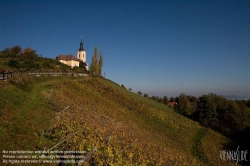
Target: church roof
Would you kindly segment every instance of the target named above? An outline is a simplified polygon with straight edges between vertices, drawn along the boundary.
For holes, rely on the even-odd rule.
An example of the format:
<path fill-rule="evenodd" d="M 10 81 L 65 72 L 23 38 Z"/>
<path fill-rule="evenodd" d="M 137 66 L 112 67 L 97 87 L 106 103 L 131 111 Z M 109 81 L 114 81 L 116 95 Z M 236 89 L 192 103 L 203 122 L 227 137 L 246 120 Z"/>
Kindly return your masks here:
<path fill-rule="evenodd" d="M 56 60 L 60 60 L 69 61 L 73 60 L 76 61 L 80 61 L 71 54 L 69 55 L 60 55 L 56 57 Z"/>

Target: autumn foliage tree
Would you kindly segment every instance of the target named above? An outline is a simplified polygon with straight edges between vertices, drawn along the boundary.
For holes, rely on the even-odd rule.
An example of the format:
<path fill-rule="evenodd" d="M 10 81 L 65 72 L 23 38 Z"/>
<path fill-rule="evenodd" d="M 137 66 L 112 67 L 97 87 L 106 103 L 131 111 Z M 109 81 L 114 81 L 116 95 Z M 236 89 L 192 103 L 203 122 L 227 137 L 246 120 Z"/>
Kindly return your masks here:
<path fill-rule="evenodd" d="M 184 93 L 181 93 L 178 98 L 177 106 L 176 104 L 175 106 L 175 110 L 180 113 L 186 116 L 190 116 L 193 112 L 191 105 L 187 97 Z"/>
<path fill-rule="evenodd" d="M 13 46 L 11 49 L 12 54 L 13 52 L 14 57 L 17 57 L 21 55 L 22 53 L 22 49 L 18 44 L 17 46 Z"/>
<path fill-rule="evenodd" d="M 0 52 L 0 56 L 2 57 L 9 58 L 15 58 L 19 57 L 22 53 L 22 49 L 19 45 L 15 45 L 17 46 L 14 46 L 10 48 L 6 48 Z"/>
<path fill-rule="evenodd" d="M 22 59 L 27 59 L 31 60 L 36 61 L 38 56 L 36 53 L 36 52 L 37 51 L 32 49 L 28 47 L 24 49 L 23 52 L 22 57 L 21 55 Z"/>

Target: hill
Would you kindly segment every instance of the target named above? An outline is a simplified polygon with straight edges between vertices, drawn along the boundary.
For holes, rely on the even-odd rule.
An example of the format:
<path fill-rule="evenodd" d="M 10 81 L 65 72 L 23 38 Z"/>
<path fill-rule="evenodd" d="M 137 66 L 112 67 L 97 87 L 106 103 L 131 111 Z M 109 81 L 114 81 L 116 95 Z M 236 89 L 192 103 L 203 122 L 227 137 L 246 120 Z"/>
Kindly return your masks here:
<path fill-rule="evenodd" d="M 220 155 L 220 151 L 227 150 L 232 143 L 229 139 L 211 130 L 200 126 L 195 122 L 175 112 L 167 106 L 146 98 L 122 88 L 114 82 L 98 77 L 32 77 L 22 76 L 20 77 L 14 77 L 0 83 L 1 88 L 0 95 L 0 150 L 14 151 L 17 150 L 60 150 L 65 151 L 69 150 L 86 151 L 85 155 L 92 150 L 96 150 L 91 157 L 85 164 L 88 165 L 148 165 L 234 165 L 235 162 L 221 160 Z"/>
<path fill-rule="evenodd" d="M 80 67 L 76 67 L 72 68 L 69 66 L 60 62 L 57 60 L 49 58 L 47 58 L 37 54 L 36 51 L 28 47 L 23 50 L 20 46 L 14 46 L 10 48 L 5 48 L 4 50 L 0 51 L 0 72 L 2 70 L 1 69 L 6 70 L 15 70 L 24 69 L 27 71 L 31 71 L 38 70 L 36 71 L 49 70 L 67 72 L 87 73 L 86 68 L 86 64 L 81 61 L 80 63 Z"/>
<path fill-rule="evenodd" d="M 247 100 L 250 98 L 245 96 L 229 95 L 221 95 L 224 97 L 228 99 L 229 100 Z"/>

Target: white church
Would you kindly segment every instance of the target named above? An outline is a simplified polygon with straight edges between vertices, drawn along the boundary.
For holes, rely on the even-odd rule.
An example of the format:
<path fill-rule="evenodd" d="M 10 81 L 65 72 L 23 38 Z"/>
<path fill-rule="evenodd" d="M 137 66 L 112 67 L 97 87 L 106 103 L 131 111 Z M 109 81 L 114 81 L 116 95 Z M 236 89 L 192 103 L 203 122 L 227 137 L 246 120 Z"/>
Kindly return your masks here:
<path fill-rule="evenodd" d="M 75 67 L 79 67 L 80 61 L 84 62 L 85 63 L 86 63 L 86 71 L 87 69 L 88 71 L 88 65 L 86 62 L 86 57 L 86 52 L 84 48 L 83 47 L 82 36 L 81 38 L 80 47 L 77 52 L 77 58 L 75 58 L 72 54 L 68 55 L 64 55 L 60 54 L 60 55 L 56 57 L 56 60 L 69 66 L 71 66 L 71 68 Z"/>

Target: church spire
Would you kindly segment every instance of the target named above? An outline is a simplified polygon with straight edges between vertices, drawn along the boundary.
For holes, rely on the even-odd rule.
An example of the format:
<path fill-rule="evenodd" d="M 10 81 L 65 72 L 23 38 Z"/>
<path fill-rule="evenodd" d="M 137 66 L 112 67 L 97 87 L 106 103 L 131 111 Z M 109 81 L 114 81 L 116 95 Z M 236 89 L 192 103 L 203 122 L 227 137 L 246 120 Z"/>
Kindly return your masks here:
<path fill-rule="evenodd" d="M 82 35 L 81 38 L 81 39 L 79 51 L 84 51 L 82 39 Z"/>

